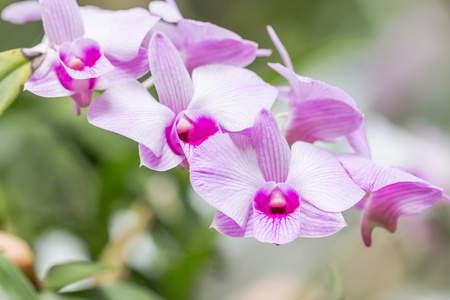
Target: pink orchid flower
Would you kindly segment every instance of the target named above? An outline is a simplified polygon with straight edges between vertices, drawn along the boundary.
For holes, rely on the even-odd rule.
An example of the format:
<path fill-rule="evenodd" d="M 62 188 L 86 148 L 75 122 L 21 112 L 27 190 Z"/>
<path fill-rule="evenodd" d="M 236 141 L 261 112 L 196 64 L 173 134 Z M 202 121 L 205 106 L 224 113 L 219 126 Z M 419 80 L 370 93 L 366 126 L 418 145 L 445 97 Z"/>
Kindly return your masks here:
<path fill-rule="evenodd" d="M 272 27 L 268 26 L 268 33 L 281 56 L 285 66 L 278 63 L 270 63 L 268 65 L 288 80 L 290 85 L 289 87 L 280 87 L 280 97 L 288 99 L 290 112 L 285 124 L 284 125 L 284 134 L 289 144 L 292 144 L 297 141 L 304 141 L 312 143 L 316 141 L 333 142 L 342 137 L 346 137 L 356 152 L 364 155 L 370 158 L 370 151 L 367 140 L 363 120 L 363 115 L 358 109 L 355 101 L 349 94 L 339 88 L 320 81 L 314 80 L 310 78 L 301 76 L 295 73 L 291 60 L 285 48 L 279 39 Z"/>
<path fill-rule="evenodd" d="M 332 153 L 305 142 L 295 142 L 291 149 L 279 130 L 275 118 L 270 111 L 262 110 L 257 117 L 249 135 L 224 133 L 215 135 L 198 147 L 191 158 L 190 177 L 193 188 L 204 200 L 218 210 L 212 226 L 223 234 L 234 237 L 253 237 L 262 242 L 281 244 L 288 243 L 298 237 L 321 237 L 330 235 L 338 231 L 346 225 L 341 212 L 350 208 L 365 194 L 350 178 Z"/>
<path fill-rule="evenodd" d="M 169 0 L 165 1 L 154 1 L 150 2 L 149 7 L 150 12 L 154 15 L 162 18 L 164 21 L 178 24 L 169 24 L 161 21 L 155 27 L 155 31 L 160 31 L 167 35 L 181 53 L 184 62 L 190 74 L 193 69 L 199 66 L 210 64 L 227 64 L 242 67 L 249 65 L 258 56 L 269 56 L 272 52 L 267 49 L 258 49 L 258 44 L 244 39 L 235 33 L 226 29 L 210 23 L 184 19 L 181 14 L 174 0 Z"/>
<path fill-rule="evenodd" d="M 76 0 L 40 0 L 38 4 L 36 1 L 25 1 L 16 3 L 3 11 L 2 17 L 17 23 L 22 23 L 42 17 L 45 34 L 44 42 L 34 48 L 46 54 L 44 61 L 25 85 L 26 90 L 43 97 L 54 97 L 69 96 L 73 98 L 77 114 L 80 114 L 80 107 L 85 107 L 90 104 L 93 91 L 105 89 L 116 81 L 126 78 L 138 78 L 148 72 L 147 51 L 140 46 L 150 29 L 160 19 L 150 15 L 145 9 L 137 8 L 124 11 L 109 11 L 90 6 L 79 9 Z"/>
<path fill-rule="evenodd" d="M 162 171 L 173 168 L 189 157 L 191 152 L 209 137 L 223 130 L 230 131 L 239 131 L 251 126 L 256 115 L 263 108 L 270 108 L 278 94 L 276 88 L 266 83 L 254 73 L 246 69 L 225 65 L 210 65 L 197 68 L 193 71 L 191 78 L 177 50 L 168 38 L 161 33 L 155 33 L 150 42 L 148 52 L 149 63 L 159 101 L 156 101 L 142 85 L 136 81 L 125 81 L 106 90 L 90 107 L 88 113 L 88 121 L 98 127 L 121 134 L 140 143 L 139 147 L 141 160 L 141 164 L 151 169 Z"/>
<path fill-rule="evenodd" d="M 367 193 L 355 207 L 363 210 L 361 225 L 361 233 L 364 244 L 368 247 L 372 244 L 372 231 L 377 226 L 383 227 L 393 234 L 396 230 L 398 218 L 402 216 L 419 214 L 423 210 L 433 205 L 438 199 L 442 197 L 442 189 L 431 185 L 425 181 L 398 168 L 385 168 L 378 165 L 369 159 L 352 154 L 341 154 L 337 156 L 341 163 L 348 172 L 356 184 L 363 189 Z"/>

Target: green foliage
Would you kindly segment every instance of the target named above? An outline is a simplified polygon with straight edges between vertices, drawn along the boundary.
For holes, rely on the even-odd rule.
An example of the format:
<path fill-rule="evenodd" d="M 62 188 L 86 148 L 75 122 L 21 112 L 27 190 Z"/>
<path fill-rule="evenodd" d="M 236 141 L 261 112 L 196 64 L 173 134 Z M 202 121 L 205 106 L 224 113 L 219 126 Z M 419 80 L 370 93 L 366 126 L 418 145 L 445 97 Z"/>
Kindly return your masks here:
<path fill-rule="evenodd" d="M 0 53 L 0 116 L 7 110 L 23 89 L 23 84 L 28 80 L 32 73 L 31 62 L 25 57 L 20 49 L 14 49 Z"/>
<path fill-rule="evenodd" d="M 101 264 L 89 262 L 69 262 L 71 263 L 62 264 L 53 266 L 49 271 L 44 282 L 44 288 L 52 290 L 57 291 L 70 284 L 90 277 L 97 274 L 111 269 L 112 267 Z"/>
<path fill-rule="evenodd" d="M 6 300 L 38 300 L 36 293 L 29 282 L 18 268 L 0 254 L 0 298 Z"/>

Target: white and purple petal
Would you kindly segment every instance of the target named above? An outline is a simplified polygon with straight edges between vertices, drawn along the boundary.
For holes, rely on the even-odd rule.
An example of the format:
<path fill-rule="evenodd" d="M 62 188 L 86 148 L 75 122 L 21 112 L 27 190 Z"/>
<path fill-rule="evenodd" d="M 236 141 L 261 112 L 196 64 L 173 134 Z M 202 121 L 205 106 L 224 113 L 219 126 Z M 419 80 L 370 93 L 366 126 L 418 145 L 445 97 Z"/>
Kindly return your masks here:
<path fill-rule="evenodd" d="M 338 138 L 348 135 L 357 130 L 361 125 L 363 121 L 363 115 L 351 106 L 341 101 L 330 99 L 325 99 L 321 100 L 297 102 L 290 105 L 290 114 L 285 124 L 285 136 L 289 143 L 292 144 L 297 141 L 305 141 L 311 143 L 318 141 L 333 142 Z"/>
<path fill-rule="evenodd" d="M 194 70 L 192 77 L 195 92 L 188 109 L 194 109 L 206 111 L 225 129 L 229 131 L 239 131 L 252 126 L 256 116 L 262 108 L 270 109 L 276 98 L 277 92 L 276 88 L 266 83 L 257 75 L 253 72 L 246 69 L 225 65 L 210 65 L 200 67 Z"/>
<path fill-rule="evenodd" d="M 103 129 L 120 134 L 142 144 L 149 148 L 157 157 L 161 156 L 163 146 L 166 140 L 165 135 L 165 131 L 173 122 L 175 115 L 171 110 L 157 102 L 140 83 L 134 80 L 126 80 L 113 86 L 100 95 L 97 99 L 90 107 L 88 113 L 88 121 L 92 124 Z"/>
<path fill-rule="evenodd" d="M 255 58 L 258 45 L 253 42 L 243 40 L 227 39 L 221 40 L 205 40 L 200 42 L 194 43 L 187 47 L 183 53 L 183 59 L 187 68 L 190 72 L 199 66 L 211 64 L 224 64 L 242 67 L 249 65 Z"/>
<path fill-rule="evenodd" d="M 337 213 L 327 212 L 319 209 L 302 199 L 301 201 L 300 214 L 300 231 L 299 236 L 312 238 L 323 237 L 331 235 L 339 231 L 347 225 L 341 213 Z"/>
<path fill-rule="evenodd" d="M 83 19 L 86 33 L 85 37 L 94 39 L 100 44 L 103 52 L 108 57 L 113 57 L 117 60 L 124 62 L 132 60 L 138 55 L 140 47 L 149 30 L 158 22 L 159 18 L 150 15 L 148 11 L 142 8 L 134 8 L 126 10 L 117 10 L 119 11 L 106 10 L 92 6 L 81 7 L 81 12 Z"/>
<path fill-rule="evenodd" d="M 296 188 L 302 198 L 321 210 L 329 212 L 341 212 L 350 208 L 363 198 L 365 192 L 355 184 L 332 153 L 308 143 L 299 141 L 293 144 L 291 149 L 292 157 L 289 172 L 286 183 L 290 184 Z"/>
<path fill-rule="evenodd" d="M 151 1 L 149 5 L 149 10 L 151 14 L 157 17 L 159 17 L 165 21 L 171 23 L 175 23 L 182 19 L 183 18 L 179 9 L 175 1 L 173 0 L 167 0 L 165 1 Z"/>
<path fill-rule="evenodd" d="M 71 42 L 78 38 L 82 37 L 84 33 L 83 21 L 76 0 L 40 0 L 43 25 L 45 33 L 52 44 L 60 45 L 66 42 Z"/>
<path fill-rule="evenodd" d="M 258 164 L 257 154 L 253 147 L 250 139 L 244 135 L 236 134 L 218 134 L 211 137 L 200 145 L 193 154 L 190 161 L 190 175 L 191 183 L 194 189 L 205 201 L 231 218 L 242 228 L 246 223 L 249 211 L 252 207 L 253 198 L 257 190 L 265 181 Z"/>
<path fill-rule="evenodd" d="M 289 147 L 285 139 L 282 135 L 279 129 L 275 118 L 270 111 L 263 109 L 257 116 L 251 133 L 253 144 L 258 154 L 258 162 L 266 180 L 266 181 L 285 182 L 288 173 L 291 155 Z"/>
<path fill-rule="evenodd" d="M 442 196 L 442 192 L 439 188 L 432 187 L 425 183 L 413 182 L 398 182 L 385 186 L 370 194 L 363 211 L 361 226 L 361 231 L 364 244 L 369 247 L 372 241 L 371 237 L 374 227 L 380 226 L 386 229 L 392 233 L 396 230 L 397 222 L 399 217 L 405 215 L 414 215 L 431 206 Z"/>
<path fill-rule="evenodd" d="M 186 109 L 191 100 L 194 93 L 194 88 L 189 74 L 177 50 L 166 36 L 160 33 L 155 33 L 150 41 L 149 50 L 149 62 L 150 68 L 160 102 L 168 107 L 176 114 Z"/>
<path fill-rule="evenodd" d="M 185 160 L 185 156 L 174 153 L 166 138 L 163 142 L 163 146 L 160 152 L 160 156 L 156 156 L 154 152 L 142 144 L 139 145 L 139 153 L 141 161 L 141 165 L 153 170 L 160 171 L 166 171 L 171 169 L 177 166 Z"/>
<path fill-rule="evenodd" d="M 425 181 L 398 168 L 386 168 L 377 164 L 368 158 L 353 154 L 339 154 L 337 157 L 349 174 L 354 182 L 365 191 L 375 191 L 388 185 L 400 182 L 409 182 L 426 183 Z"/>

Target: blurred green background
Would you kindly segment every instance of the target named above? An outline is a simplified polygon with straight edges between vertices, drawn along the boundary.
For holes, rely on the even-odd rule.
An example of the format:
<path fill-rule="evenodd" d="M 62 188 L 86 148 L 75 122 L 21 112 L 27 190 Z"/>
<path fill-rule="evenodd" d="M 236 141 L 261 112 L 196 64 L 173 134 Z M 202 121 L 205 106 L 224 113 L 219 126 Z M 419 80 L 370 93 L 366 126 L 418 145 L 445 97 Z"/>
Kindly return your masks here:
<path fill-rule="evenodd" d="M 372 248 L 364 248 L 359 233 L 359 211 L 347 211 L 345 216 L 349 226 L 331 237 L 320 239 L 300 239 L 279 247 L 249 239 L 235 239 L 223 236 L 209 228 L 215 211 L 196 196 L 189 184 L 188 171 L 177 169 L 162 174 L 140 167 L 136 142 L 92 126 L 86 121 L 86 109 L 77 117 L 69 99 L 44 99 L 23 91 L 19 98 L 0 120 L 0 229 L 15 234 L 29 243 L 35 255 L 37 276 L 42 279 L 51 265 L 75 260 L 96 261 L 117 266 L 114 270 L 68 288 L 64 295 L 72 299 L 142 299 L 99 292 L 94 287 L 125 283 L 133 291 L 139 291 L 152 299 L 158 299 L 151 291 L 165 299 L 450 299 L 450 211 L 448 203 L 440 202 L 420 215 L 401 219 L 396 235 L 391 235 L 381 229 L 375 229 Z M 266 25 L 272 25 L 290 54 L 297 73 L 341 87 L 352 95 L 366 116 L 368 134 L 374 157 L 377 163 L 407 167 L 450 192 L 450 55 L 450 2 L 442 0 L 339 0 L 279 0 L 178 0 L 179 7 L 185 17 L 214 23 L 234 31 L 246 39 L 258 42 L 261 48 L 274 49 L 266 32 Z M 43 30 L 40 21 L 18 26 L 0 20 L 1 51 L 22 47 L 32 47 L 43 38 Z M 258 59 L 249 67 L 273 85 L 287 83 L 267 66 L 267 62 L 281 62 L 275 50 L 271 57 Z M 147 7 L 148 1 L 80 1 L 79 5 L 95 5 L 108 9 L 124 9 L 137 6 Z M 0 10 L 13 2 L 1 0 Z M 338 151 L 347 147 L 343 144 L 333 148 Z M 283 110 L 281 104 L 274 109 Z"/>

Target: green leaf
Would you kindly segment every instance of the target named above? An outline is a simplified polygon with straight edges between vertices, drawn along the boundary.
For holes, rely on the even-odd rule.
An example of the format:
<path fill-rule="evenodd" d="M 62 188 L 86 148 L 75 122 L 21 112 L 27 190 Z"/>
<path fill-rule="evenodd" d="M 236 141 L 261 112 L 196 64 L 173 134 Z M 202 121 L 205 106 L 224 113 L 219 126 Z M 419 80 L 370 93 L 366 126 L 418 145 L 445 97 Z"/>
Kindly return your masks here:
<path fill-rule="evenodd" d="M 45 279 L 44 284 L 44 288 L 49 289 L 54 291 L 58 291 L 62 288 L 70 284 L 90 277 L 104 271 L 111 270 L 113 267 L 97 263 L 87 262 L 69 262 L 71 263 L 62 264 L 53 266 L 48 272 Z"/>
<path fill-rule="evenodd" d="M 30 283 L 23 274 L 16 266 L 6 259 L 0 253 L 0 299 L 11 300 L 38 300 L 37 296 L 35 292 Z"/>
<path fill-rule="evenodd" d="M 146 288 L 133 284 L 119 284 L 115 285 L 112 285 L 100 288 L 106 296 L 108 300 L 122 300 L 126 299 L 141 300 L 163 300 L 163 298 Z"/>
<path fill-rule="evenodd" d="M 0 117 L 17 97 L 22 90 L 23 92 L 23 84 L 29 79 L 32 74 L 31 62 L 25 57 L 20 49 L 14 49 L 0 53 Z"/>

